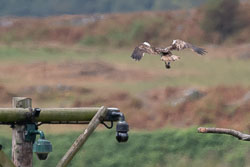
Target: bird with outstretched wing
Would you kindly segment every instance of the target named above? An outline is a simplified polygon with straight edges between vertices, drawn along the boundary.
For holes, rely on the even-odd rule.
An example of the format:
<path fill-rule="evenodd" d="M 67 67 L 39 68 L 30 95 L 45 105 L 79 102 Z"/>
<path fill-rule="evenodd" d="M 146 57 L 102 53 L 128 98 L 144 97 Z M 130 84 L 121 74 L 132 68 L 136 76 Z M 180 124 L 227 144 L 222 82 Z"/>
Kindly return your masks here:
<path fill-rule="evenodd" d="M 175 55 L 173 55 L 171 51 L 175 50 L 179 51 L 187 48 L 199 54 L 199 55 L 203 55 L 207 53 L 205 49 L 198 47 L 184 41 L 177 39 L 172 41 L 174 42 L 169 46 L 165 48 L 155 47 L 151 46 L 148 42 L 145 42 L 136 47 L 133 52 L 131 56 L 134 60 L 139 61 L 145 54 L 145 53 L 153 55 L 159 55 L 161 56 L 161 60 L 164 61 L 165 65 L 166 68 L 169 69 L 171 67 L 170 64 L 171 61 L 175 61 L 180 59 L 180 57 Z"/>

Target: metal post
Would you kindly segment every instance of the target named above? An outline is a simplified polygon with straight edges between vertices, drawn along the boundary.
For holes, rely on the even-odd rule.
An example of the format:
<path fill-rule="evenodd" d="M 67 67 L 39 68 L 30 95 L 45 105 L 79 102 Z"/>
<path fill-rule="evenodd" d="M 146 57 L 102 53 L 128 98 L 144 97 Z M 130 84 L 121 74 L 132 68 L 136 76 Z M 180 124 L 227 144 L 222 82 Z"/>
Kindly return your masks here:
<path fill-rule="evenodd" d="M 11 128 L 13 129 L 12 138 L 12 160 L 16 167 L 32 167 L 32 154 L 33 156 L 32 147 L 33 143 L 31 142 L 25 142 L 24 137 L 25 129 L 25 125 L 23 124 L 16 124 Z M 28 108 L 32 107 L 32 101 L 30 98 L 22 97 L 13 97 L 12 102 L 12 107 L 15 108 Z"/>

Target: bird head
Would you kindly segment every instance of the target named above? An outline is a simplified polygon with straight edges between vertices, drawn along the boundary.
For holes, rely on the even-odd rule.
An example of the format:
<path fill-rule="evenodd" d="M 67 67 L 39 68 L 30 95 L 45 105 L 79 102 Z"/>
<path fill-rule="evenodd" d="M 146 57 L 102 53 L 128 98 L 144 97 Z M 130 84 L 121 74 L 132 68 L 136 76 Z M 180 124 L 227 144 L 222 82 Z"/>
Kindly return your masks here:
<path fill-rule="evenodd" d="M 144 42 L 143 44 L 150 47 L 151 46 L 148 42 Z"/>
<path fill-rule="evenodd" d="M 178 40 L 173 40 L 173 44 L 172 42 L 173 46 L 177 41 Z"/>

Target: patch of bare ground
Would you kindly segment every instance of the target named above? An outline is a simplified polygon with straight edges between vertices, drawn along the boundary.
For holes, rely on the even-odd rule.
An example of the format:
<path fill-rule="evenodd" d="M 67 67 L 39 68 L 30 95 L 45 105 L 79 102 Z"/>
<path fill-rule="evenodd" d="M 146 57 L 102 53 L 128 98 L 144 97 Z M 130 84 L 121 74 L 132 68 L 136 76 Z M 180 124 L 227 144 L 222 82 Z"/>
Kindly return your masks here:
<path fill-rule="evenodd" d="M 238 86 L 227 87 L 223 86 L 217 86 L 219 87 L 209 88 L 204 90 L 200 90 L 187 88 L 168 87 L 164 89 L 152 90 L 140 96 L 134 96 L 124 92 L 117 92 L 105 96 L 101 96 L 85 101 L 76 101 L 74 105 L 75 107 L 84 106 L 94 106 L 104 104 L 111 106 L 119 106 L 122 112 L 125 112 L 128 121 L 132 128 L 145 129 L 152 129 L 161 128 L 165 126 L 184 127 L 211 124 L 220 127 L 224 127 L 233 128 L 241 130 L 246 130 L 250 131 L 250 127 L 249 123 L 250 119 L 250 100 L 245 101 L 239 105 L 232 105 L 232 102 L 242 99 L 249 90 L 249 89 Z M 177 101 L 179 103 L 173 103 Z"/>
<path fill-rule="evenodd" d="M 100 61 L 93 61 L 89 62 L 85 61 L 80 62 L 66 61 L 62 63 L 55 64 L 44 62 L 40 62 L 23 65 L 19 64 L 9 65 L 2 65 L 0 68 L 1 72 L 0 77 L 1 78 L 12 81 L 9 86 L 13 85 L 15 87 L 18 85 L 20 89 L 20 87 L 25 87 L 35 85 L 57 85 L 61 83 L 65 85 L 79 85 L 83 83 L 90 82 L 99 82 L 122 81 L 130 81 L 147 80 L 147 79 L 155 76 L 153 72 L 149 72 L 139 69 L 125 68 L 121 66 Z M 19 84 L 16 84 L 17 81 Z M 15 66 L 15 68 L 11 67 Z"/>
<path fill-rule="evenodd" d="M 68 62 L 58 65 L 58 69 L 62 68 L 70 73 L 65 77 L 70 77 L 99 79 L 118 80 L 141 80 L 146 79 L 149 75 L 153 74 L 152 73 L 141 70 L 131 69 L 127 68 L 123 68 L 119 66 L 101 61 L 94 61 L 90 62 L 83 62 L 79 63 L 73 62 Z"/>
<path fill-rule="evenodd" d="M 21 94 L 25 96 L 32 97 L 37 104 L 41 105 L 44 101 L 48 100 L 47 96 L 50 96 L 51 100 L 60 98 L 63 102 L 67 99 L 69 94 L 76 97 L 80 97 L 83 94 L 89 96 L 88 98 L 76 98 L 66 107 L 78 107 L 91 106 L 95 107 L 104 105 L 110 107 L 118 107 L 126 116 L 126 118 L 132 129 L 148 129 L 150 130 L 160 128 L 167 126 L 178 127 L 183 127 L 208 125 L 231 128 L 241 130 L 250 131 L 250 99 L 249 95 L 250 89 L 245 87 L 237 86 L 219 86 L 210 88 L 200 89 L 173 87 L 167 87 L 163 89 L 157 89 L 148 91 L 138 95 L 131 94 L 124 90 L 108 92 L 102 94 L 95 90 L 90 88 L 65 85 L 35 85 L 27 87 L 26 89 L 20 89 L 17 95 Z M 6 107 L 6 102 L 11 102 L 11 97 L 16 96 L 3 86 L 0 87 L 1 97 L 0 95 L 1 106 Z M 80 126 L 75 126 L 75 130 L 83 128 Z"/>

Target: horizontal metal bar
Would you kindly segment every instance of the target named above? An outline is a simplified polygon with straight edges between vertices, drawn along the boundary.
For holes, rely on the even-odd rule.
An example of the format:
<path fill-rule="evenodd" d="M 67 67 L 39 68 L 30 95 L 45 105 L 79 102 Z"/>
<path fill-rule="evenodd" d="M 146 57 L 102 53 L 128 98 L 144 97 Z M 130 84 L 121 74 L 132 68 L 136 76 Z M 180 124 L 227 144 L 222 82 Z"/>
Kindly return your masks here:
<path fill-rule="evenodd" d="M 65 124 L 73 123 L 71 124 L 87 123 L 91 120 L 100 108 L 98 107 L 83 107 L 79 108 L 40 108 L 41 110 L 39 116 L 34 118 L 33 121 L 36 122 L 47 123 L 56 124 L 60 124 L 67 123 Z M 26 122 L 30 121 L 29 118 L 31 111 L 29 108 L 24 109 L 20 108 L 0 108 L 0 124 L 9 124 Z M 119 112 L 119 108 L 107 108 L 108 111 L 114 111 Z M 105 122 L 105 117 L 104 120 Z"/>

